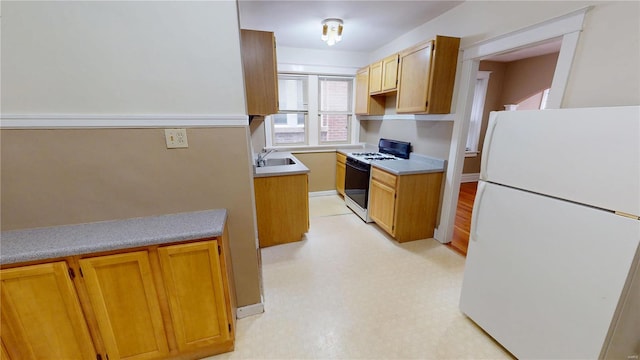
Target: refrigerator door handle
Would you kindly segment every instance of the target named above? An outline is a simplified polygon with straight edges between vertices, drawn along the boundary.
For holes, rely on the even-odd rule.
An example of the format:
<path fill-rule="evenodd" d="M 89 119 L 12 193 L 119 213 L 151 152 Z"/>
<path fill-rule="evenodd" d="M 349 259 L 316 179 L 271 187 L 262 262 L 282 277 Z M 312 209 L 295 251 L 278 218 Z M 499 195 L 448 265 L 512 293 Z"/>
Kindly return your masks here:
<path fill-rule="evenodd" d="M 470 236 L 470 240 L 478 241 L 478 235 L 476 231 L 479 213 L 479 211 L 485 190 L 487 184 L 483 181 L 478 181 L 478 187 L 477 192 L 472 212 L 471 227 Z"/>
<path fill-rule="evenodd" d="M 489 156 L 493 137 L 495 128 L 497 124 L 496 117 L 497 119 L 498 112 L 491 112 L 490 115 L 488 127 L 485 136 L 483 148 L 482 152 L 483 152 L 481 160 L 480 180 L 487 180 L 487 169 Z"/>

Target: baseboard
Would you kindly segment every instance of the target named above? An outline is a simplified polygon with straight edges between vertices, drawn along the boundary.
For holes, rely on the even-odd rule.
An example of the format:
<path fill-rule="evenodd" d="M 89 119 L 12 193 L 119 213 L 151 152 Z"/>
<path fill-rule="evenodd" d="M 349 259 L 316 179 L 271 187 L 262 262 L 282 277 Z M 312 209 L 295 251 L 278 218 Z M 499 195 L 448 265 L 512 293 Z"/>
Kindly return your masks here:
<path fill-rule="evenodd" d="M 264 305 L 261 301 L 261 303 L 254 304 L 241 307 L 238 307 L 236 316 L 239 320 L 246 317 L 264 313 Z"/>
<path fill-rule="evenodd" d="M 475 182 L 479 181 L 479 179 L 480 173 L 471 173 L 465 174 L 463 173 L 461 177 L 461 181 L 462 183 L 471 182 Z"/>
<path fill-rule="evenodd" d="M 336 195 L 338 194 L 336 190 L 329 190 L 327 191 L 323 191 L 309 192 L 309 197 L 327 196 L 332 195 Z"/>

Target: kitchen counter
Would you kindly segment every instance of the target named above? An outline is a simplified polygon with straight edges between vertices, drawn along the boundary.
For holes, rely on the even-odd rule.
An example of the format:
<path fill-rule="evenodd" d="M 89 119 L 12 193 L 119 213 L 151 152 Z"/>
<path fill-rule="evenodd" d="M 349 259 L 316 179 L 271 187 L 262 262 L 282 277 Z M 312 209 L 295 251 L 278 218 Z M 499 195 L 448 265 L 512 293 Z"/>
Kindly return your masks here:
<path fill-rule="evenodd" d="M 218 209 L 129 219 L 50 227 L 8 231 L 3 231 L 1 235 L 0 252 L 0 264 L 3 265 L 31 261 L 35 261 L 107 251 L 116 250 L 221 236 L 224 230 L 228 212 L 224 209 Z"/>
<path fill-rule="evenodd" d="M 372 161 L 371 165 L 380 169 L 387 171 L 396 175 L 402 175 L 417 174 L 430 173 L 443 172 L 445 168 L 445 160 L 437 159 L 424 156 L 411 154 L 410 159 L 404 160 L 392 160 Z"/>
<path fill-rule="evenodd" d="M 270 166 L 256 167 L 255 164 L 257 154 L 253 157 L 254 165 L 254 178 L 263 177 L 278 176 L 289 175 L 306 174 L 311 171 L 299 160 L 289 152 L 277 152 L 277 151 L 269 154 L 265 159 L 279 159 L 290 158 L 294 160 L 296 164 L 286 165 L 278 165 Z"/>
<path fill-rule="evenodd" d="M 370 165 L 397 175 L 403 175 L 427 173 L 444 172 L 446 163 L 445 160 L 433 158 L 427 156 L 410 153 L 410 159 L 404 160 L 392 160 L 372 161 Z M 347 155 L 351 152 L 377 152 L 378 148 L 367 146 L 362 149 L 337 149 L 336 152 Z"/>

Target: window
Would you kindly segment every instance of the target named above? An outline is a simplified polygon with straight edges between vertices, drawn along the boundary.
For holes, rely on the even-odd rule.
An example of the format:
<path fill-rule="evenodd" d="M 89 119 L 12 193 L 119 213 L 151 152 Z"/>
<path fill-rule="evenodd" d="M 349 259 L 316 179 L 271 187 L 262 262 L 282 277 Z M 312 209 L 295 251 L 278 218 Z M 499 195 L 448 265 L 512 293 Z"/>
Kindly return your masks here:
<path fill-rule="evenodd" d="M 349 140 L 352 106 L 353 78 L 343 78 L 321 77 L 319 80 L 319 102 L 320 132 L 320 143 L 347 143 Z"/>
<path fill-rule="evenodd" d="M 278 80 L 279 92 L 279 113 L 265 118 L 266 146 L 289 146 L 308 145 L 313 146 L 329 144 L 346 144 L 351 142 L 354 136 L 351 132 L 353 117 L 353 77 L 279 74 Z"/>
<path fill-rule="evenodd" d="M 308 82 L 306 76 L 280 75 L 278 81 L 278 88 L 280 113 L 271 116 L 272 126 L 272 145 L 278 145 L 307 144 L 306 126 L 308 114 Z"/>
<path fill-rule="evenodd" d="M 480 133 L 484 111 L 484 106 L 485 100 L 489 77 L 491 73 L 490 71 L 479 71 L 477 77 L 475 88 L 468 134 L 466 145 L 466 153 L 475 156 L 478 152 Z"/>

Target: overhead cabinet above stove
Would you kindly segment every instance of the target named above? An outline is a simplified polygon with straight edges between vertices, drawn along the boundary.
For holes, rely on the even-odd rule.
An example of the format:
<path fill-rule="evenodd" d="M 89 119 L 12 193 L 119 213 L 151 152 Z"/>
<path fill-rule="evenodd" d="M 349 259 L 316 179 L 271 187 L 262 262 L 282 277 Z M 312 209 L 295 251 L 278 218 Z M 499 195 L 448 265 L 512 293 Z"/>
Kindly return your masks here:
<path fill-rule="evenodd" d="M 396 113 L 417 114 L 447 114 L 451 112 L 451 104 L 455 79 L 460 39 L 458 38 L 437 35 L 435 39 L 421 43 L 370 65 L 360 70 L 357 75 L 356 88 L 356 115 L 385 115 L 385 103 L 390 95 L 396 95 Z"/>

